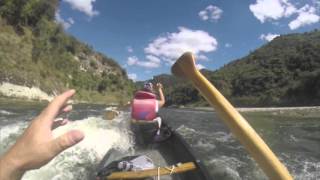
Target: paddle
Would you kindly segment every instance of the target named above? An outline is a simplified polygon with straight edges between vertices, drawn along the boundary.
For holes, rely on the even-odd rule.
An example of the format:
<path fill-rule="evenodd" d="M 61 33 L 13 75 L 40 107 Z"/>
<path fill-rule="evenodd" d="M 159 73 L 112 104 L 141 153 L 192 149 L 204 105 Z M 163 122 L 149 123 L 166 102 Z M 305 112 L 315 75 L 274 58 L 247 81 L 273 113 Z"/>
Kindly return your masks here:
<path fill-rule="evenodd" d="M 172 167 L 161 167 L 152 169 L 133 171 L 129 171 L 115 172 L 106 177 L 107 180 L 111 180 L 122 179 L 120 180 L 129 179 L 136 179 L 134 180 L 140 179 L 144 179 L 148 177 L 158 177 L 160 180 L 160 176 L 167 175 L 176 174 L 185 172 L 189 171 L 194 170 L 197 168 L 194 162 L 187 162 L 179 165 L 174 168 Z"/>
<path fill-rule="evenodd" d="M 201 93 L 211 105 L 215 109 L 219 116 L 229 128 L 236 138 L 237 137 L 247 150 L 270 179 L 292 179 L 292 177 L 284 165 L 282 164 L 271 150 L 244 118 L 241 115 L 228 101 L 201 73 L 196 69 L 194 56 L 189 52 L 185 53 L 176 61 L 171 70 L 174 75 L 185 78 L 191 80 L 193 84 Z"/>

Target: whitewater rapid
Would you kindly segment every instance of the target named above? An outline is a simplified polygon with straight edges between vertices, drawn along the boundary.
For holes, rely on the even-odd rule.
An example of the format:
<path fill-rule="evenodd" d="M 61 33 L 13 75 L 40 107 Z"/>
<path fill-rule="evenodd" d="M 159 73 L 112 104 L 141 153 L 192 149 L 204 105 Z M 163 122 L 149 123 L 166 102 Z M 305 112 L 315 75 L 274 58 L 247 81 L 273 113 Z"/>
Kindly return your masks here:
<path fill-rule="evenodd" d="M 58 156 L 48 164 L 40 169 L 28 172 L 23 178 L 23 180 L 82 180 L 93 179 L 96 168 L 104 154 L 112 148 L 125 152 L 124 154 L 131 155 L 135 153 L 133 136 L 129 129 L 129 122 L 130 116 L 129 112 L 122 112 L 115 120 L 107 121 L 102 118 L 106 108 L 105 106 L 91 105 L 75 105 L 74 109 L 71 113 L 69 117 L 73 122 L 54 131 L 55 137 L 71 129 L 79 129 L 85 132 L 86 137 L 81 143 L 64 152 Z M 267 178 L 245 150 L 243 146 L 236 140 L 219 119 L 214 112 L 173 109 L 164 109 L 160 114 L 173 129 L 180 133 L 193 149 L 196 156 L 203 161 L 213 179 L 232 180 L 238 180 L 242 179 L 251 180 L 266 180 Z M 249 121 L 252 125 L 274 151 L 292 174 L 295 180 L 309 180 L 320 179 L 320 146 L 319 142 L 320 122 L 317 115 L 313 118 L 295 119 L 291 119 L 279 114 L 282 116 L 268 116 L 258 119 L 254 116 L 248 117 Z M 7 105 L 9 104 L 0 102 L 0 156 L 12 145 L 17 137 L 22 133 L 29 123 L 43 108 L 43 106 L 38 106 L 19 104 Z"/>
<path fill-rule="evenodd" d="M 23 180 L 46 180 L 50 179 L 54 180 L 79 179 L 93 179 L 96 168 L 103 157 L 112 147 L 120 151 L 127 151 L 133 147 L 132 137 L 127 127 L 127 120 L 129 116 L 128 113 L 121 112 L 119 116 L 112 121 L 104 120 L 102 116 L 94 116 L 76 120 L 54 130 L 54 136 L 57 137 L 72 129 L 77 129 L 83 131 L 85 135 L 84 140 L 55 157 L 51 162 L 39 169 L 27 172 L 23 177 Z M 29 122 L 19 122 L 0 127 L 0 141 L 1 139 L 0 153 L 2 154 L 14 143 L 17 138 L 24 130 L 28 126 Z"/>

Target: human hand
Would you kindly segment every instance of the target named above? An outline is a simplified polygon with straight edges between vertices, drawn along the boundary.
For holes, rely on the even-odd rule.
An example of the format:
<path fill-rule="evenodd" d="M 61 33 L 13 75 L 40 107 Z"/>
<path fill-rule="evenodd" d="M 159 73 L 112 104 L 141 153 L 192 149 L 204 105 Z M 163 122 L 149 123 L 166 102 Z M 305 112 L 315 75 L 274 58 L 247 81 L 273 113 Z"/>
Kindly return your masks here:
<path fill-rule="evenodd" d="M 34 119 L 24 133 L 19 137 L 17 141 L 0 160 L 0 179 L 20 179 L 25 171 L 39 168 L 47 163 L 64 150 L 78 143 L 84 138 L 84 134 L 80 131 L 76 130 L 72 130 L 56 138 L 53 137 L 52 130 L 67 123 L 67 120 L 62 120 L 54 121 L 59 114 L 71 111 L 72 107 L 67 104 L 68 99 L 72 97 L 75 93 L 75 90 L 69 90 L 58 96 L 41 112 L 39 116 Z"/>
<path fill-rule="evenodd" d="M 163 87 L 161 83 L 157 83 L 156 85 L 157 89 L 162 89 Z"/>

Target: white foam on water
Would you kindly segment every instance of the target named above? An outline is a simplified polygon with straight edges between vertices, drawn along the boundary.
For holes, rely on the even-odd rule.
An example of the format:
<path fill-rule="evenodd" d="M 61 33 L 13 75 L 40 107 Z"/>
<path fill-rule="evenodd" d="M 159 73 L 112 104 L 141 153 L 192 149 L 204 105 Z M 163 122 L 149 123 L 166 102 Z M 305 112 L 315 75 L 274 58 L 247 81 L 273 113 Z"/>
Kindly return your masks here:
<path fill-rule="evenodd" d="M 81 142 L 58 155 L 50 162 L 48 164 L 37 170 L 29 171 L 23 176 L 22 180 L 71 180 L 75 179 L 82 180 L 91 179 L 100 161 L 109 149 L 114 148 L 123 151 L 127 151 L 133 147 L 132 139 L 127 129 L 120 129 L 119 124 L 125 121 L 126 116 L 121 115 L 113 121 L 107 121 L 102 119 L 102 117 L 90 117 L 82 120 L 70 122 L 70 123 L 54 130 L 54 136 L 57 137 L 65 133 L 70 130 L 76 129 L 84 132 L 85 138 Z M 0 151 L 0 155 L 6 151 L 15 141 L 19 135 L 21 135 L 25 128 L 28 126 L 29 122 L 19 122 L 14 124 L 8 125 L 0 128 L 0 138 L 1 142 Z"/>
<path fill-rule="evenodd" d="M 244 163 L 234 157 L 220 156 L 221 157 L 209 160 L 210 167 L 212 167 L 212 171 L 210 173 L 215 177 L 220 177 L 226 179 L 241 180 L 238 170 L 239 167 L 243 166 Z"/>
<path fill-rule="evenodd" d="M 77 129 L 83 131 L 85 135 L 85 137 L 83 141 L 65 151 L 53 159 L 50 163 L 38 170 L 28 172 L 23 178 L 25 180 L 42 180 L 53 179 L 57 180 L 80 179 L 87 179 L 91 178 L 98 164 L 109 149 L 114 148 L 125 151 L 129 149 L 133 146 L 131 139 L 128 135 L 127 130 L 121 130 L 117 127 L 99 117 L 90 117 L 80 121 L 75 121 L 65 126 L 59 128 L 54 131 L 54 136 L 57 137 L 72 129 Z"/>
<path fill-rule="evenodd" d="M 233 142 L 235 141 L 235 137 L 234 139 L 231 133 L 228 133 L 220 131 L 218 132 L 214 132 L 212 136 L 218 141 L 221 142 L 225 143 L 223 142 Z"/>
<path fill-rule="evenodd" d="M 196 133 L 196 130 L 191 128 L 184 125 L 180 125 L 182 126 L 179 126 L 176 130 L 181 134 L 185 136 L 187 135 Z"/>
<path fill-rule="evenodd" d="M 233 169 L 236 169 L 245 165 L 245 163 L 238 159 L 234 157 L 225 156 L 221 156 L 218 158 L 213 159 L 208 163 L 214 163 L 218 162 L 228 166 L 229 167 Z"/>
<path fill-rule="evenodd" d="M 116 110 L 117 110 L 117 107 L 113 106 L 109 106 L 111 107 L 107 107 L 106 106 L 105 111 Z"/>
<path fill-rule="evenodd" d="M 199 140 L 195 146 L 202 148 L 202 149 L 211 150 L 215 149 L 217 147 L 215 145 L 209 142 L 205 142 L 205 140 Z"/>
<path fill-rule="evenodd" d="M 19 136 L 22 132 L 22 128 L 23 129 L 29 124 L 26 122 L 17 122 L 19 123 L 7 125 L 0 128 L 0 132 L 1 134 L 0 138 L 1 142 L 8 138 L 10 135 L 15 134 L 19 134 Z"/>
<path fill-rule="evenodd" d="M 18 123 L 7 125 L 0 128 L 0 156 L 5 152 L 13 145 L 17 138 L 21 135 L 28 124 L 28 122 L 18 122 Z"/>
<path fill-rule="evenodd" d="M 11 115 L 15 114 L 15 113 L 4 110 L 0 110 L 0 114 L 3 115 Z"/>
<path fill-rule="evenodd" d="M 66 126 L 61 127 L 54 131 L 54 136 L 56 137 L 61 135 L 70 130 L 74 129 L 78 129 L 84 132 L 85 136 L 84 140 L 78 144 L 73 148 L 92 149 L 101 159 L 105 153 L 112 147 L 120 148 L 124 150 L 130 147 L 130 139 L 125 135 L 126 130 L 121 131 L 116 127 L 112 126 L 106 121 L 99 117 L 90 117 L 81 121 L 75 121 Z"/>
<path fill-rule="evenodd" d="M 298 142 L 300 140 L 298 138 L 291 134 L 289 136 L 290 138 L 288 139 L 294 142 Z"/>
<path fill-rule="evenodd" d="M 292 174 L 296 180 L 316 180 L 320 179 L 320 162 L 314 162 L 306 161 L 300 162 L 302 161 L 296 163 L 302 166 L 299 166 L 299 168 L 296 168 L 292 171 L 294 171 Z"/>

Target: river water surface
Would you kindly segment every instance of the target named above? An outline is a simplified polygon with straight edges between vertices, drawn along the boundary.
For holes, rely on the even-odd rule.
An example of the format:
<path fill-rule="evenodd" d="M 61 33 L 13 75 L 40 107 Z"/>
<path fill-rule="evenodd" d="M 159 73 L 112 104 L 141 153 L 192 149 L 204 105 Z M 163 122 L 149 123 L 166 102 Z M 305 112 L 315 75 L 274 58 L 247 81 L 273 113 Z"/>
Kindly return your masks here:
<path fill-rule="evenodd" d="M 130 130 L 128 122 L 130 116 L 130 112 L 122 112 L 114 121 L 107 121 L 103 119 L 104 106 L 90 105 L 75 105 L 73 110 L 69 116 L 72 122 L 65 126 L 55 130 L 54 134 L 57 136 L 71 129 L 79 129 L 85 132 L 86 138 L 82 142 L 59 155 L 51 162 L 38 170 L 30 171 L 22 178 L 25 180 L 60 180 L 77 179 L 81 180 L 92 179 L 94 171 L 104 154 L 112 148 L 125 152 L 132 152 L 134 148 L 134 139 Z M 184 137 L 194 150 L 197 156 L 204 161 L 213 179 L 247 179 L 252 180 L 267 179 L 263 173 L 256 165 L 236 139 L 230 133 L 214 112 L 176 109 L 165 109 L 160 112 L 161 116 L 167 121 L 169 125 Z M 280 159 L 287 167 L 295 179 L 306 180 L 320 179 L 320 118 L 315 117 L 305 118 L 286 118 L 285 113 L 270 112 L 270 117 L 268 113 L 260 114 L 245 114 L 250 123 L 262 137 Z M 27 126 L 30 120 L 38 114 L 43 107 L 42 105 L 14 104 L 0 103 L 0 155 L 4 153 L 14 142 Z"/>

